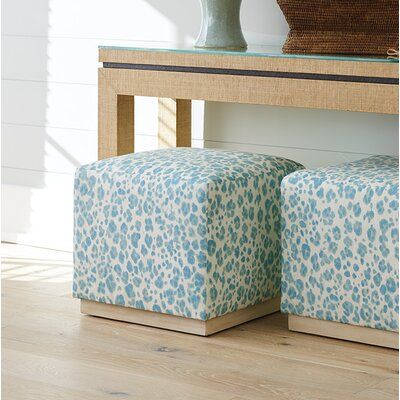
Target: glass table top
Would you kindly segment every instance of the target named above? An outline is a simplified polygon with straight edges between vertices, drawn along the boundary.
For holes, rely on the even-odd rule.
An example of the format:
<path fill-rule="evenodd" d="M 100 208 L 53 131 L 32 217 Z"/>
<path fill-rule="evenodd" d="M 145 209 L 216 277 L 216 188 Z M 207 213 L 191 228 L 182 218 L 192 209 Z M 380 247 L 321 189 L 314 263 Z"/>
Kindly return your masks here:
<path fill-rule="evenodd" d="M 249 45 L 247 49 L 241 51 L 218 49 L 202 49 L 187 45 L 178 45 L 165 42 L 124 42 L 121 46 L 117 45 L 99 46 L 99 49 L 122 50 L 132 51 L 173 52 L 181 53 L 202 54 L 229 55 L 241 55 L 251 57 L 271 57 L 294 58 L 331 60 L 348 61 L 380 62 L 389 63 L 398 63 L 398 59 L 387 58 L 386 56 L 373 56 L 341 55 L 291 54 L 282 53 L 282 46 L 276 45 Z"/>

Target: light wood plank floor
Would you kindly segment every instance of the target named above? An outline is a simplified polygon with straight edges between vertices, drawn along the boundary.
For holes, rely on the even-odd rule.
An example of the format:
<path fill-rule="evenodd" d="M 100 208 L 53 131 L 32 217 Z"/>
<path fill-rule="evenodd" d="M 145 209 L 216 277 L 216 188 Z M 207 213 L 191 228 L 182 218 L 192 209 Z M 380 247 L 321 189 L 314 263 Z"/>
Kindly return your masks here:
<path fill-rule="evenodd" d="M 2 296 L 2 371 L 3 375 L 2 388 L 3 398 L 8 400 L 25 399 L 34 400 L 61 399 L 97 400 L 110 399 L 205 399 L 209 400 L 296 399 L 385 400 L 398 398 L 398 351 L 290 332 L 286 328 L 286 317 L 278 313 L 206 338 L 85 316 L 79 314 L 79 302 L 71 297 L 71 281 L 72 271 L 71 254 L 13 245 L 3 245 Z"/>

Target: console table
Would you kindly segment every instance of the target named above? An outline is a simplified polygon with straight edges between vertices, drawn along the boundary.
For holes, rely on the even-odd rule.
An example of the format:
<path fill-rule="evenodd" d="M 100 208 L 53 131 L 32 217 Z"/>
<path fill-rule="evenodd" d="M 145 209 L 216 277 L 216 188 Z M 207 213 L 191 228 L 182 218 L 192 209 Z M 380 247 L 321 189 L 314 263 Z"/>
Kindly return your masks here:
<path fill-rule="evenodd" d="M 99 47 L 99 61 L 104 64 L 99 70 L 99 132 L 98 151 L 99 159 L 130 153 L 134 151 L 134 96 L 149 96 L 159 98 L 159 147 L 191 146 L 191 99 L 256 104 L 392 114 L 398 114 L 398 61 L 380 58 L 292 55 L 283 54 L 278 47 L 250 47 L 246 52 L 222 51 L 211 51 L 189 48 L 170 48 L 156 44 L 153 48 L 127 47 Z"/>

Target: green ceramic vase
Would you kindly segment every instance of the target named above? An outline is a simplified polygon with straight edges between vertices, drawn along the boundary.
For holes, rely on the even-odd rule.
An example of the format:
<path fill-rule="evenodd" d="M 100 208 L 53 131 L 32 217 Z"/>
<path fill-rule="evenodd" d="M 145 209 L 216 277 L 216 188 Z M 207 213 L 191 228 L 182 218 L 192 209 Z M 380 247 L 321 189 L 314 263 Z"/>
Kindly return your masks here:
<path fill-rule="evenodd" d="M 240 21 L 240 9 L 242 0 L 200 0 L 202 13 L 202 22 L 201 29 L 195 47 L 215 49 L 230 49 L 235 50 L 246 49 L 247 45 L 242 32 Z"/>

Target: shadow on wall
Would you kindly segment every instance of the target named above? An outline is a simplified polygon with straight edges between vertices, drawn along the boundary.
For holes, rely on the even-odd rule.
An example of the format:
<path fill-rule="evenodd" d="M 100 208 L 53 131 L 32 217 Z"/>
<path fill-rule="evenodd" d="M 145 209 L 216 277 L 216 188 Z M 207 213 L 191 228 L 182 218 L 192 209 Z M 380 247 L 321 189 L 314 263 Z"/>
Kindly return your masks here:
<path fill-rule="evenodd" d="M 21 54 L 20 47 L 11 49 L 2 49 L 2 56 L 7 52 L 7 64 L 13 63 L 16 67 L 18 73 L 25 69 L 37 71 L 41 79 L 40 83 L 21 79 L 4 79 L 2 89 L 2 155 L 3 161 L 7 153 L 13 158 L 19 153 L 25 154 L 24 147 L 28 149 L 30 162 L 40 170 L 44 170 L 45 159 L 46 123 L 46 114 L 48 106 L 47 67 L 48 58 L 47 45 L 35 46 L 34 64 L 23 65 L 24 54 Z M 8 233 L 10 240 L 17 241 L 19 233 L 28 232 L 31 226 L 33 190 L 45 187 L 43 174 L 30 172 L 13 167 L 2 167 L 2 185 L 11 185 L 13 190 L 2 190 L 2 207 L 3 223 L 9 226 L 2 226 L 2 231 Z M 43 37 L 48 37 L 50 7 L 49 0 L 35 0 L 34 15 L 32 15 L 32 10 L 22 0 L 3 0 L 2 5 L 2 25 L 5 36 L 9 36 L 8 45 L 11 47 L 13 38 L 18 37 L 19 29 L 25 25 L 30 26 L 29 20 L 35 19 L 36 33 Z M 13 219 L 6 217 L 9 207 L 19 211 Z M 34 117 L 35 127 L 24 123 L 30 116 Z M 24 49 L 29 53 L 33 49 Z M 28 116 L 20 116 L 26 112 Z"/>
<path fill-rule="evenodd" d="M 185 1 L 176 1 L 172 2 L 163 0 L 147 0 L 147 3 L 156 9 L 172 22 L 173 22 L 176 28 L 176 43 L 179 44 L 184 43 L 192 39 L 196 38 L 200 29 L 201 19 L 201 12 L 199 0 Z"/>

